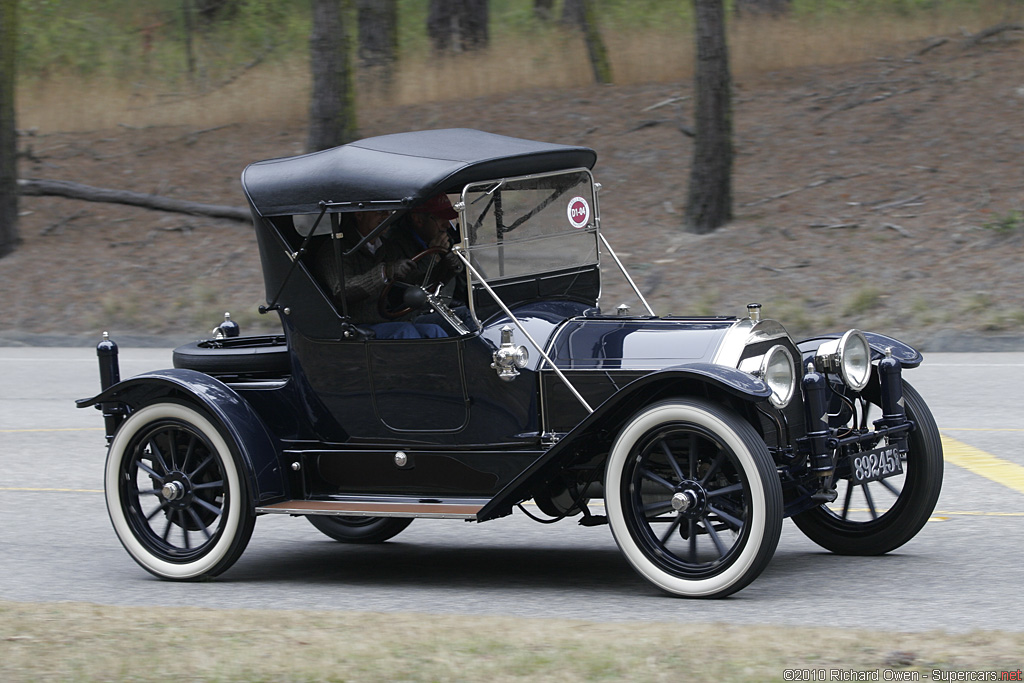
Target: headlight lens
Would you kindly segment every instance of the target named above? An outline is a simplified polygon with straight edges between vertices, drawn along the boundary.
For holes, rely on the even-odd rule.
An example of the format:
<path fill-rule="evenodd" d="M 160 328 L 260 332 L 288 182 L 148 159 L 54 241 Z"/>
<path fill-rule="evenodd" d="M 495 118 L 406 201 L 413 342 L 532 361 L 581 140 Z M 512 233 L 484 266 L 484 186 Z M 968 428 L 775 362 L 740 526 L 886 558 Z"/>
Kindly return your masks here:
<path fill-rule="evenodd" d="M 788 405 L 794 394 L 796 385 L 796 374 L 793 358 L 788 349 L 780 345 L 776 345 L 770 349 L 763 359 L 759 373 L 763 380 L 772 389 L 771 403 L 778 408 L 782 408 Z"/>
<path fill-rule="evenodd" d="M 821 344 L 816 352 L 815 365 L 821 371 L 838 372 L 846 385 L 856 391 L 862 391 L 867 385 L 871 376 L 871 353 L 869 344 L 863 334 L 855 329 L 847 331 L 840 339 Z"/>

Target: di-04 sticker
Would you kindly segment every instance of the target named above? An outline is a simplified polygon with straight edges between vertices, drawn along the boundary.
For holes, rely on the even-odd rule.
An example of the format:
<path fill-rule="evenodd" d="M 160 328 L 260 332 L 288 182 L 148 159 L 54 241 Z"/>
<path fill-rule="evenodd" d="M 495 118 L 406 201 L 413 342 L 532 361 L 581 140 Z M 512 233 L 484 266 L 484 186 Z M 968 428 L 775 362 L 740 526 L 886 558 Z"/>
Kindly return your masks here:
<path fill-rule="evenodd" d="M 581 196 L 575 196 L 569 202 L 567 208 L 567 215 L 570 223 L 574 228 L 579 229 L 586 227 L 590 220 L 590 208 L 586 199 Z"/>

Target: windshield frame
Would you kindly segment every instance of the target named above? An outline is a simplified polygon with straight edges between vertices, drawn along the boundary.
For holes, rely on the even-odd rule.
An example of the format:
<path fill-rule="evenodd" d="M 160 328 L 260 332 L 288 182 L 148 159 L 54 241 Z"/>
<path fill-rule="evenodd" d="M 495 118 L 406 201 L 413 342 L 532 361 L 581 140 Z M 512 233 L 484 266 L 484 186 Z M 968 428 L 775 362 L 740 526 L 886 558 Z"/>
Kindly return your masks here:
<path fill-rule="evenodd" d="M 506 188 L 508 184 L 562 176 L 584 176 L 586 181 L 576 183 L 566 190 L 538 204 L 533 211 L 538 212 L 570 194 L 574 188 L 589 186 L 589 196 L 585 198 L 592 203 L 591 216 L 586 227 L 576 228 L 581 232 L 585 232 L 593 238 L 593 259 L 581 264 L 567 264 L 564 268 L 579 267 L 594 267 L 601 271 L 602 242 L 600 232 L 600 210 L 598 197 L 600 185 L 596 183 L 590 168 L 578 167 L 548 172 L 505 177 L 469 183 L 463 187 L 455 207 L 459 214 L 461 242 L 460 247 L 464 255 L 472 259 L 473 250 L 495 246 L 483 241 L 473 242 L 471 238 L 469 206 Z M 482 282 L 495 283 L 522 277 L 541 276 L 560 269 L 544 268 L 531 271 L 495 277 L 478 271 L 477 276 Z M 470 299 L 469 303 L 473 316 L 477 318 L 472 292 L 476 289 L 485 289 L 469 269 L 466 269 L 466 284 Z M 557 234 L 514 240 L 512 246 L 517 242 L 524 243 L 532 240 L 558 238 Z M 488 186 L 493 186 L 486 192 L 479 191 Z M 566 235 L 573 233 L 566 231 Z"/>

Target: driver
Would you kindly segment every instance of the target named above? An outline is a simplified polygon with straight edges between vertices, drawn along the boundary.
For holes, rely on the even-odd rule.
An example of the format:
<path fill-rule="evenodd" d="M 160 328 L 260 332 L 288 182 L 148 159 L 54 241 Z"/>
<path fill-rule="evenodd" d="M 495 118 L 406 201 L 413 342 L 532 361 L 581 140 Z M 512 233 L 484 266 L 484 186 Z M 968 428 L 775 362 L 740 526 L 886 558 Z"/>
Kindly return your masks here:
<path fill-rule="evenodd" d="M 415 272 L 416 264 L 400 255 L 390 243 L 378 236 L 350 254 L 343 256 L 344 280 L 338 271 L 334 245 L 327 243 L 315 253 L 312 270 L 319 281 L 326 284 L 331 295 L 339 304 L 343 299 L 349 315 L 356 324 L 372 329 L 378 339 L 406 339 L 447 337 L 445 331 L 437 325 L 427 322 L 387 321 L 378 313 L 377 301 L 386 285 L 394 279 L 406 280 Z M 388 215 L 388 211 L 367 211 L 342 215 L 341 238 L 341 252 L 348 252 L 364 237 L 370 234 Z"/>
<path fill-rule="evenodd" d="M 419 253 L 432 248 L 444 249 L 447 253 L 441 259 L 435 257 L 423 260 L 417 264 L 417 276 L 409 281 L 422 282 L 429 268 L 434 268 L 431 280 L 449 283 L 463 268 L 463 264 L 451 250 L 453 239 L 457 234 L 452 222 L 458 215 L 446 194 L 442 193 L 433 197 L 426 202 L 412 209 L 407 215 L 391 232 L 390 236 L 399 254 L 404 258 L 411 259 Z"/>
<path fill-rule="evenodd" d="M 456 276 L 463 272 L 464 266 L 461 260 L 451 251 L 453 243 L 458 240 L 457 229 L 452 222 L 459 216 L 445 193 L 440 193 L 414 208 L 389 231 L 389 239 L 399 257 L 410 259 L 424 251 L 435 248 L 444 250 L 444 254 L 434 254 L 415 263 L 416 268 L 411 275 L 400 278 L 407 282 L 418 284 L 440 283 L 446 298 L 450 299 L 456 288 Z M 458 334 L 441 315 L 436 313 L 423 313 L 414 318 L 417 324 L 429 322 L 439 324 L 453 334 Z M 453 306 L 455 314 L 472 330 L 477 326 L 466 306 Z"/>

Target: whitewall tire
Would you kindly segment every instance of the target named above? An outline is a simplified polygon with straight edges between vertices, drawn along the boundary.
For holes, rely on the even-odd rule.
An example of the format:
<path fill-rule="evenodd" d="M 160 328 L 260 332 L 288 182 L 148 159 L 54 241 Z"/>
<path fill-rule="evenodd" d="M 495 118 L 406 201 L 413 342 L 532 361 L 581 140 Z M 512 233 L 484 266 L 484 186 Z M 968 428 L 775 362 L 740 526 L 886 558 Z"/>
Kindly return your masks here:
<path fill-rule="evenodd" d="M 164 579 L 191 580 L 215 576 L 232 565 L 244 549 L 251 535 L 255 519 L 236 450 L 205 414 L 184 403 L 168 401 L 149 405 L 132 413 L 117 432 L 108 451 L 105 478 L 105 493 L 108 512 L 118 538 L 135 561 L 149 572 Z"/>
<path fill-rule="evenodd" d="M 652 584 L 673 595 L 700 598 L 724 597 L 746 586 L 764 570 L 773 555 L 782 530 L 782 494 L 777 472 L 763 441 L 751 425 L 726 408 L 702 400 L 676 399 L 650 405 L 639 412 L 620 430 L 610 452 L 606 470 L 606 508 L 613 536 L 632 567 Z"/>

